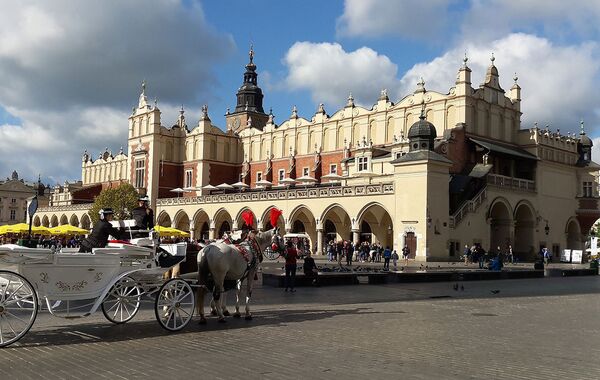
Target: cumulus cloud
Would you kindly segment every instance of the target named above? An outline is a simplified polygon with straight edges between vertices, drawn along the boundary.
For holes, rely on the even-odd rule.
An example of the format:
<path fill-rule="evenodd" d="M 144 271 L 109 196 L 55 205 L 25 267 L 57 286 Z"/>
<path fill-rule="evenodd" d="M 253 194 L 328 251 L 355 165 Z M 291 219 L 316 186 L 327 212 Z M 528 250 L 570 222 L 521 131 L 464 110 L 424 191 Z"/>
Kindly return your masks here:
<path fill-rule="evenodd" d="M 598 125 L 598 116 L 593 112 L 599 93 L 597 86 L 600 66 L 597 59 L 599 45 L 593 42 L 562 46 L 552 43 L 548 39 L 526 34 L 516 33 L 491 42 L 481 43 L 465 43 L 428 62 L 416 64 L 401 78 L 401 87 L 404 93 L 413 90 L 418 77 L 423 75 L 428 89 L 444 92 L 453 84 L 464 53 L 468 52 L 469 59 L 468 63 L 472 71 L 472 84 L 475 88 L 484 81 L 486 69 L 490 64 L 490 54 L 494 52 L 499 73 L 501 86 L 508 92 L 513 83 L 514 72 L 517 73 L 522 91 L 523 126 L 529 126 L 536 121 L 544 125 L 548 123 L 564 131 L 576 131 L 580 119 L 584 118 L 593 124 Z"/>
<path fill-rule="evenodd" d="M 452 0 L 430 0 L 426 1 L 402 0 L 395 1 L 383 0 L 345 0 L 344 11 L 337 21 L 337 33 L 342 36 L 361 37 L 371 37 L 383 35 L 398 35 L 412 39 L 430 39 L 438 36 L 446 27 L 448 21 L 447 12 Z"/>
<path fill-rule="evenodd" d="M 284 59 L 288 72 L 285 82 L 289 89 L 304 89 L 309 90 L 312 100 L 316 103 L 323 102 L 336 108 L 345 104 L 345 97 L 351 92 L 357 103 L 368 105 L 374 104 L 382 88 L 396 89 L 398 84 L 397 73 L 397 67 L 387 56 L 379 54 L 370 48 L 363 47 L 351 52 L 346 52 L 339 43 L 324 43 L 296 42 L 288 51 Z"/>
<path fill-rule="evenodd" d="M 9 172 L 14 168 L 25 167 L 31 172 L 22 174 L 32 176 L 40 172 L 45 176 L 79 178 L 79 155 L 84 147 L 95 149 L 106 146 L 116 149 L 126 143 L 127 117 L 137 100 L 141 79 L 148 80 L 148 94 L 160 94 L 160 104 L 190 104 L 209 99 L 217 83 L 213 71 L 214 66 L 225 59 L 235 49 L 231 36 L 219 33 L 208 24 L 199 3 L 176 0 L 161 0 L 150 4 L 142 0 L 123 1 L 109 0 L 100 2 L 59 0 L 51 2 L 24 1 L 16 2 L 0 0 L 0 94 L 0 106 L 22 121 L 21 125 L 0 125 L 0 173 Z M 34 149 L 36 154 L 15 158 L 11 152 L 24 152 Z"/>

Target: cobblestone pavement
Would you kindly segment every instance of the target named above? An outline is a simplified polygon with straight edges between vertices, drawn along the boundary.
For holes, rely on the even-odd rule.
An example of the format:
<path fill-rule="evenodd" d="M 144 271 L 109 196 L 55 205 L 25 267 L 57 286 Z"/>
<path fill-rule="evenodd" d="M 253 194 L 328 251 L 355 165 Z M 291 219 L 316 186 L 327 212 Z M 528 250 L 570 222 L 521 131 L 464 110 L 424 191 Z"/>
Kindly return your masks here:
<path fill-rule="evenodd" d="M 257 288 L 254 294 L 254 321 L 231 319 L 224 325 L 211 318 L 207 326 L 200 326 L 195 319 L 183 332 L 172 334 L 162 330 L 154 319 L 154 312 L 148 307 L 126 325 L 110 325 L 99 312 L 88 318 L 68 321 L 40 314 L 32 331 L 16 345 L 0 350 L 0 379 L 104 379 L 194 378 L 209 379 L 280 379 L 284 378 L 355 379 L 403 378 L 408 379 L 600 379 L 600 328 L 598 322 L 600 311 L 600 276 L 589 277 L 467 282 L 464 291 L 454 291 L 450 283 L 369 285 L 299 289 L 296 293 L 285 293 L 281 289 Z"/>

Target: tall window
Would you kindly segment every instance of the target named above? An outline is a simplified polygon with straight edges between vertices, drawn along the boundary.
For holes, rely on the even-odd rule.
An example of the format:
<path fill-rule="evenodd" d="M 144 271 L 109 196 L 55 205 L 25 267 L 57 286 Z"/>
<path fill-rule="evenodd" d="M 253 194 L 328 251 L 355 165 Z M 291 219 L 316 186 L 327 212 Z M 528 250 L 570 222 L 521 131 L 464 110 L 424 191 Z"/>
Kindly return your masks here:
<path fill-rule="evenodd" d="M 309 174 L 309 169 L 308 167 L 304 167 L 303 170 L 303 176 L 308 176 Z"/>
<path fill-rule="evenodd" d="M 278 174 L 278 180 L 281 181 L 285 178 L 285 170 L 283 169 L 279 169 Z"/>
<path fill-rule="evenodd" d="M 12 198 L 11 201 L 12 204 L 16 204 L 16 199 L 14 198 Z"/>
<path fill-rule="evenodd" d="M 144 188 L 145 160 L 143 159 L 137 159 L 139 160 L 135 160 L 135 187 L 138 188 Z"/>
<path fill-rule="evenodd" d="M 257 172 L 256 176 L 256 180 L 257 182 L 262 180 L 262 172 Z"/>
<path fill-rule="evenodd" d="M 583 182 L 583 197 L 591 197 L 593 196 L 592 189 L 592 182 L 586 182 Z"/>
<path fill-rule="evenodd" d="M 368 171 L 368 157 L 358 157 L 357 161 L 358 163 L 358 171 Z"/>
<path fill-rule="evenodd" d="M 192 178 L 193 170 L 189 169 L 190 170 L 186 170 L 185 177 L 185 182 L 184 187 L 189 188 L 191 188 L 193 184 Z"/>
<path fill-rule="evenodd" d="M 16 210 L 10 210 L 10 220 L 12 221 L 16 220 Z"/>
<path fill-rule="evenodd" d="M 330 174 L 337 174 L 337 164 L 330 164 Z"/>

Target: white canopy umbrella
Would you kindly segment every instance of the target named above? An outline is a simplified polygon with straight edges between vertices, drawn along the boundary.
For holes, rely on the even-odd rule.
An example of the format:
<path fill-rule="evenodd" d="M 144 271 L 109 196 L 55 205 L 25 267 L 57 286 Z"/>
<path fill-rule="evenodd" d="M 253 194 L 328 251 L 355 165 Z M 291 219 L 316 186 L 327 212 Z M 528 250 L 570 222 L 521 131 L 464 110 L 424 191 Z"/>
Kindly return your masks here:
<path fill-rule="evenodd" d="M 240 181 L 241 182 L 237 182 L 231 185 L 234 186 L 232 187 L 243 189 L 243 188 L 247 188 L 251 187 L 249 185 L 245 183 Z"/>
<path fill-rule="evenodd" d="M 186 187 L 182 189 L 185 192 L 191 192 L 199 190 L 195 187 Z"/>
<path fill-rule="evenodd" d="M 283 179 L 279 181 L 278 180 L 279 184 L 288 186 L 296 184 L 298 182 L 294 179 L 290 178 L 287 178 L 287 177 Z"/>
<path fill-rule="evenodd" d="M 304 176 L 303 176 L 296 179 L 298 182 L 308 183 L 313 182 L 317 182 L 317 180 L 315 178 L 308 175 Z"/>
<path fill-rule="evenodd" d="M 328 180 L 330 182 L 340 182 L 341 180 L 347 178 L 336 173 L 330 173 L 326 175 L 324 175 L 320 178 Z"/>
<path fill-rule="evenodd" d="M 226 183 L 223 183 L 216 186 L 218 189 L 227 190 L 234 189 L 234 187 L 233 186 Z"/>
<path fill-rule="evenodd" d="M 271 182 L 267 180 L 261 180 L 254 183 L 258 186 L 267 187 L 272 186 L 272 182 Z"/>
<path fill-rule="evenodd" d="M 202 189 L 205 190 L 209 191 L 218 190 L 218 188 L 212 185 L 209 184 L 204 186 L 203 185 Z"/>
<path fill-rule="evenodd" d="M 178 193 L 178 198 L 179 196 L 179 194 L 183 193 L 184 191 L 185 193 L 185 190 L 181 188 L 174 188 L 176 189 L 171 189 L 170 192 L 173 192 Z"/>

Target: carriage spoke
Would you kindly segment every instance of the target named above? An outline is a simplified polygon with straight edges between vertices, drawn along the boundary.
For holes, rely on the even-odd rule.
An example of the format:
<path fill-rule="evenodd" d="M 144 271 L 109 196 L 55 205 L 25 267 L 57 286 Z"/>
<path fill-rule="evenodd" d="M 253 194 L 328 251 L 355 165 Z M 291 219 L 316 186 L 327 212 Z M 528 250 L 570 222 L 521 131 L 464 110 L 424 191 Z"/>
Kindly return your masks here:
<path fill-rule="evenodd" d="M 109 312 L 113 310 L 113 308 L 114 308 L 118 306 L 118 301 L 114 301 L 115 302 L 113 306 L 112 306 L 107 310 L 105 311 Z M 110 302 L 106 302 L 108 303 L 112 302 L 112 301 L 108 301 Z"/>
<path fill-rule="evenodd" d="M 5 312 L 7 316 L 11 316 L 16 319 L 22 322 L 22 323 L 26 324 L 29 322 L 27 322 L 22 319 L 18 317 L 12 313 L 8 311 Z"/>
<path fill-rule="evenodd" d="M 6 296 L 6 293 L 8 289 L 10 286 L 12 279 L 13 278 L 9 277 L 8 282 L 5 287 L 3 291 L 1 298 L 0 296 L 0 301 L 4 301 Z"/>
<path fill-rule="evenodd" d="M 18 335 L 15 331 L 10 322 L 6 317 L 6 322 L 8 326 L 12 332 L 15 337 Z"/>
<path fill-rule="evenodd" d="M 28 295 L 25 297 L 17 299 L 13 299 L 5 303 L 6 306 L 16 304 L 20 302 L 25 303 L 32 304 L 33 306 L 33 301 L 27 299 L 31 297 L 31 295 Z"/>
<path fill-rule="evenodd" d="M 24 285 L 24 283 L 21 283 L 21 285 L 9 295 L 9 298 L 6 298 L 5 301 L 7 301 L 13 299 L 13 297 L 17 295 L 17 293 Z"/>

